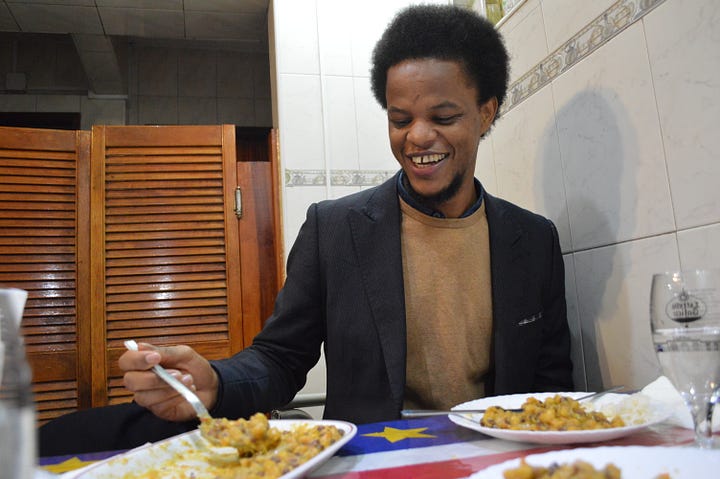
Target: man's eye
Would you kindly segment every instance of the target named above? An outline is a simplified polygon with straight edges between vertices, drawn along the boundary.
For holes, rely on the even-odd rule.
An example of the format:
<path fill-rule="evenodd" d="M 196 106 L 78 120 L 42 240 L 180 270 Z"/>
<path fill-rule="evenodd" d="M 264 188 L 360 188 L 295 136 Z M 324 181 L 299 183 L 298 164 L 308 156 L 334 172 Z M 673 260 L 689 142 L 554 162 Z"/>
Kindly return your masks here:
<path fill-rule="evenodd" d="M 443 125 L 449 125 L 455 122 L 459 117 L 459 115 L 451 115 L 453 116 L 449 116 L 437 117 L 433 120 L 437 123 Z"/>
<path fill-rule="evenodd" d="M 407 119 L 390 119 L 390 122 L 393 126 L 397 128 L 401 128 L 408 125 L 411 121 Z"/>

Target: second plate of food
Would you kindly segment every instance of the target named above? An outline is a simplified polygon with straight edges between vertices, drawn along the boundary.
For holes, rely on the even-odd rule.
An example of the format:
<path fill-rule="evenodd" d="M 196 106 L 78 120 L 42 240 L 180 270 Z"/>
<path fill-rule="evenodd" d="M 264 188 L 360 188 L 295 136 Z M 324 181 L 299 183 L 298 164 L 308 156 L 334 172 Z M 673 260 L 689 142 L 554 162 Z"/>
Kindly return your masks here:
<path fill-rule="evenodd" d="M 597 470 L 603 470 L 609 463 L 618 468 L 624 478 L 659 478 L 666 473 L 673 479 L 691 479 L 715 477 L 720 465 L 720 454 L 714 451 L 688 447 L 610 446 L 606 447 L 580 448 L 530 455 L 525 458 L 526 464 L 534 468 L 552 468 L 556 469 L 576 465 L 581 461 Z M 467 479 L 502 479 L 520 466 L 522 459 L 512 459 L 500 464 L 494 465 L 473 474 Z M 539 471 L 537 475 L 511 476 L 514 477 L 539 477 Z M 590 477 L 591 472 L 586 476 L 577 475 L 571 477 Z"/>
<path fill-rule="evenodd" d="M 484 414 L 462 414 L 463 409 L 485 409 L 496 406 L 506 409 L 519 408 L 530 398 L 544 401 L 557 395 L 576 399 L 589 393 L 582 392 L 563 392 L 561 393 L 548 393 L 518 394 L 488 397 L 460 404 L 452 408 L 457 414 L 448 415 L 450 420 L 461 426 L 478 431 L 490 436 L 505 440 L 543 444 L 569 444 L 605 441 L 631 435 L 652 425 L 662 422 L 670 415 L 670 411 L 661 403 L 641 394 L 608 394 L 586 405 L 586 409 L 603 412 L 609 418 L 618 414 L 623 420 L 624 426 L 599 429 L 575 430 L 544 430 L 510 429 L 484 426 L 481 422 Z"/>

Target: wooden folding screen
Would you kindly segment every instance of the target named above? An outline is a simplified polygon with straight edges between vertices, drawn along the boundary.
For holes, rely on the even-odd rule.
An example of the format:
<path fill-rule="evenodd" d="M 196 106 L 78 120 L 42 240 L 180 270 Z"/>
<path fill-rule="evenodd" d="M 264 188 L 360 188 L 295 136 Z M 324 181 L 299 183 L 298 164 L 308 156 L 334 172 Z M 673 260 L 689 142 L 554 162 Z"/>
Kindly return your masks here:
<path fill-rule="evenodd" d="M 106 343 L 106 350 L 94 350 L 93 371 L 93 403 L 113 402 L 127 395 L 120 382 L 116 358 L 124 351 L 123 340 L 131 338 L 161 344 L 189 344 L 209 358 L 226 356 L 242 347 L 242 316 L 237 219 L 234 213 L 235 167 L 236 158 L 234 128 L 217 126 L 181 126 L 150 129 L 142 126 L 110 127 L 93 127 L 91 203 L 105 208 L 93 208 L 91 237 L 92 297 L 104 299 L 93 304 L 93 344 Z M 105 376 L 110 378 L 108 388 L 100 387 Z"/>
<path fill-rule="evenodd" d="M 0 128 L 0 286 L 22 288 L 30 292 L 24 315 L 23 328 L 29 361 L 33 371 L 35 393 L 40 421 L 90 405 L 90 362 L 79 360 L 90 356 L 90 342 L 81 338 L 89 338 L 90 319 L 89 264 L 89 176 L 90 132 Z"/>
<path fill-rule="evenodd" d="M 210 359 L 228 356 L 248 345 L 269 313 L 282 279 L 282 258 L 274 135 L 266 129 L 244 131 L 247 142 L 236 138 L 234 126 L 95 126 L 92 133 L 0 128 L 0 286 L 17 286 L 31 291 L 23 326 L 33 371 L 40 422 L 75 409 L 127 401 L 130 395 L 123 389 L 117 359 L 124 350 L 123 341 L 130 338 L 159 344 L 189 344 Z M 236 199 L 244 198 L 243 219 L 238 219 Z"/>

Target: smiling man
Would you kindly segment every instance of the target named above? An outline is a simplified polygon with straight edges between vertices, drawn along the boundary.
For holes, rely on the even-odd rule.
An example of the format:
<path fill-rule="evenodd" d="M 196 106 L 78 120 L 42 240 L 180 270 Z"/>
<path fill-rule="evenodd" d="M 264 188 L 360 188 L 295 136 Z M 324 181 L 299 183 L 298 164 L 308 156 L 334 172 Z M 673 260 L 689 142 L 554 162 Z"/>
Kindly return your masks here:
<path fill-rule="evenodd" d="M 375 47 L 371 77 L 374 96 L 387 112 L 391 149 L 402 170 L 395 180 L 401 215 L 400 236 L 405 310 L 406 368 L 403 403 L 406 408 L 448 408 L 466 400 L 491 394 L 572 388 L 564 292 L 564 271 L 556 230 L 550 221 L 487 194 L 474 176 L 478 144 L 490 129 L 505 98 L 507 86 L 507 56 L 502 40 L 492 25 L 470 11 L 449 7 L 413 6 L 398 15 Z"/>
<path fill-rule="evenodd" d="M 286 405 L 305 384 L 306 376 L 324 349 L 327 375 L 325 417 L 361 423 L 398 419 L 403 408 L 444 408 L 491 394 L 572 390 L 570 344 L 566 315 L 563 262 L 556 229 L 551 221 L 488 194 L 474 175 L 478 144 L 491 128 L 507 91 L 507 55 L 501 39 L 492 25 L 468 9 L 448 6 L 412 6 L 400 12 L 387 29 L 374 50 L 371 80 L 374 95 L 387 112 L 391 149 L 401 168 L 395 177 L 376 187 L 348 196 L 311 205 L 288 259 L 286 281 L 276 300 L 274 311 L 250 347 L 225 360 L 208 361 L 186 345 L 160 348 L 142 343 L 139 351 L 125 353 L 119 360 L 126 387 L 134 392 L 135 405 L 105 408 L 102 434 L 81 433 L 102 450 L 104 436 L 116 438 L 113 448 L 132 447 L 139 441 L 177 433 L 176 423 L 185 420 L 187 429 L 195 427 L 193 408 L 150 371 L 153 365 L 161 363 L 194 389 L 215 417 L 242 418 Z"/>

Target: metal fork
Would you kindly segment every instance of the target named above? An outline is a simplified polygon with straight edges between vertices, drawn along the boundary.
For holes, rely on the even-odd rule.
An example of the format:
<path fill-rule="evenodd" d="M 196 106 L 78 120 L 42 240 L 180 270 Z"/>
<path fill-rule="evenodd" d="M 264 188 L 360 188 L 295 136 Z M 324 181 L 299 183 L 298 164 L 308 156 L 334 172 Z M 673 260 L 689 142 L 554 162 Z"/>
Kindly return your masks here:
<path fill-rule="evenodd" d="M 198 418 L 211 417 L 207 409 L 197 395 L 168 372 L 168 371 L 158 364 L 152 367 L 154 372 L 187 400 L 196 412 Z M 133 351 L 138 351 L 138 344 L 133 340 L 127 340 L 123 342 L 127 349 Z"/>

